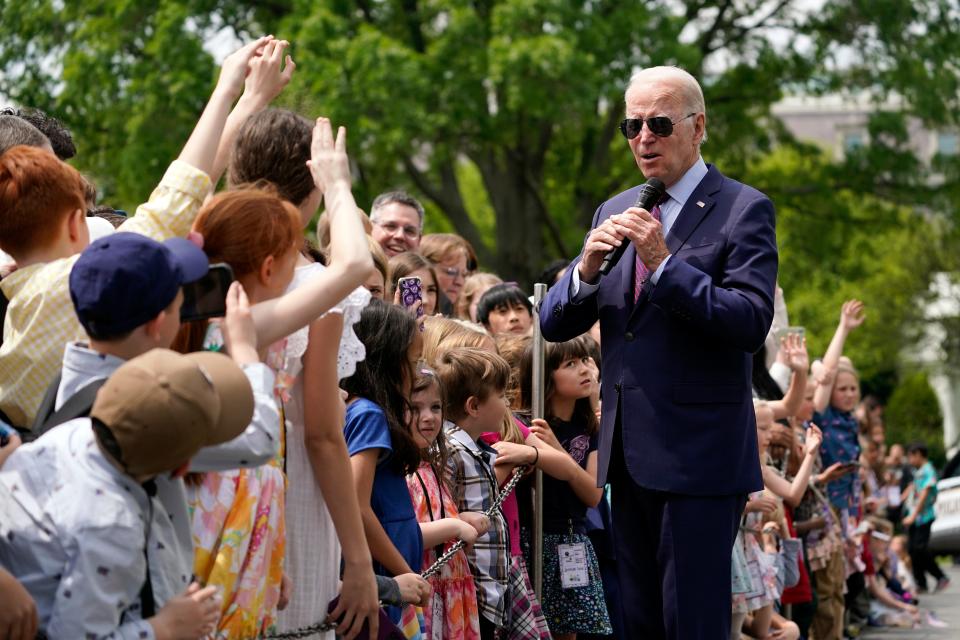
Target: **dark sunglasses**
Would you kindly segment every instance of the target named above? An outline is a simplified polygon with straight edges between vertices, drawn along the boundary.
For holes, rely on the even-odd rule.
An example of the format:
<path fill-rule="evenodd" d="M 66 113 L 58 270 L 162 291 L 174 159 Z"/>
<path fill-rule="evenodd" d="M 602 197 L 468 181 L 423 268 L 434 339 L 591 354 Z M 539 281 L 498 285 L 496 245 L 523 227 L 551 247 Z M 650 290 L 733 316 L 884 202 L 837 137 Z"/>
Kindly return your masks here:
<path fill-rule="evenodd" d="M 688 114 L 682 118 L 674 122 L 668 116 L 656 116 L 645 119 L 641 118 L 628 118 L 623 120 L 620 124 L 620 131 L 626 139 L 631 140 L 637 137 L 641 132 L 645 121 L 649 130 L 655 135 L 659 137 L 668 137 L 672 134 L 675 125 L 697 114 L 695 112 Z"/>

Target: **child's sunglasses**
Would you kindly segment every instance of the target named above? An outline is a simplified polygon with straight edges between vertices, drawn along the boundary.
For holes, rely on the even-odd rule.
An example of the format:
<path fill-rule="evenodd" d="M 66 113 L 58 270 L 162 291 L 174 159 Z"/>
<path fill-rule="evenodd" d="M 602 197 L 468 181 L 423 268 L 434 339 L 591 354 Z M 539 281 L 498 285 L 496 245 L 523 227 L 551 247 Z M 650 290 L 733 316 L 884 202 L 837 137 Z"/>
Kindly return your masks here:
<path fill-rule="evenodd" d="M 631 140 L 637 137 L 641 132 L 645 121 L 649 130 L 655 135 L 659 137 L 668 137 L 672 134 L 675 125 L 697 114 L 695 112 L 688 114 L 682 118 L 674 122 L 668 116 L 657 116 L 644 119 L 642 118 L 628 118 L 623 120 L 620 124 L 620 131 L 626 139 Z"/>

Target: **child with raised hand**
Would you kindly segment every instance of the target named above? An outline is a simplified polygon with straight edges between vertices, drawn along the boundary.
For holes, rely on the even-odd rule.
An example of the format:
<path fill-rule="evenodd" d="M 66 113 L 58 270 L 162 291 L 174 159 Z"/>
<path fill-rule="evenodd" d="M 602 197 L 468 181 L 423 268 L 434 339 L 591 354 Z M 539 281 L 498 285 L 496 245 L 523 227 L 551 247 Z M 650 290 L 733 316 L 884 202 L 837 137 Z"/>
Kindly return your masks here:
<path fill-rule="evenodd" d="M 271 440 L 273 454 L 267 463 L 255 467 L 203 473 L 190 488 L 194 558 L 193 573 L 205 584 L 218 586 L 224 602 L 215 638 L 249 638 L 274 631 L 277 610 L 284 607 L 288 598 L 284 576 L 285 524 L 284 429 L 277 414 L 275 427 L 265 435 Z M 275 298 L 287 290 L 301 244 L 298 212 L 291 204 L 258 189 L 221 193 L 206 203 L 193 228 L 204 237 L 204 250 L 211 262 L 228 264 L 252 304 Z M 226 348 L 219 321 L 201 321 L 188 325 L 197 340 L 188 350 L 222 351 Z M 274 354 L 283 347 L 282 342 L 269 349 Z"/>
<path fill-rule="evenodd" d="M 541 599 L 544 613 L 554 637 L 560 640 L 572 640 L 580 633 L 611 634 L 612 630 L 606 605 L 598 562 L 590 539 L 587 535 L 587 509 L 599 504 L 603 490 L 597 487 L 597 440 L 598 422 L 590 400 L 596 381 L 586 337 L 582 336 L 571 341 L 546 344 L 544 403 L 546 420 L 533 420 L 530 430 L 542 441 L 562 452 L 573 462 L 557 477 L 545 474 L 543 480 L 543 593 Z M 526 349 L 520 370 L 521 405 L 529 410 L 533 402 L 532 373 L 533 345 Z M 574 557 L 577 561 L 573 571 L 568 571 L 568 565 L 573 566 Z"/>
<path fill-rule="evenodd" d="M 858 436 L 859 424 L 854 412 L 860 399 L 859 375 L 848 359 L 842 357 L 844 345 L 849 333 L 861 325 L 865 321 L 864 304 L 857 300 L 849 300 L 842 305 L 840 321 L 822 362 L 822 374 L 817 376 L 818 386 L 814 394 L 814 422 L 820 425 L 825 435 L 825 443 L 821 454 L 824 468 L 838 463 L 856 469 L 860 455 Z M 858 474 L 846 474 L 827 483 L 827 494 L 833 507 L 841 511 L 840 519 L 846 535 L 848 516 L 859 506 Z"/>
<path fill-rule="evenodd" d="M 326 618 L 328 603 L 340 593 L 333 617 L 342 621 L 337 632 L 355 638 L 365 621 L 374 635 L 379 623 L 377 589 L 356 495 L 351 485 L 342 481 L 350 472 L 350 462 L 343 434 L 343 412 L 338 381 L 353 374 L 355 363 L 364 358 L 364 348 L 352 329 L 371 295 L 360 286 L 372 268 L 367 239 L 351 193 L 345 132 L 341 129 L 335 139 L 328 119 L 320 119 L 315 123 L 287 110 L 269 109 L 248 118 L 241 128 L 230 157 L 230 185 L 269 183 L 279 196 L 298 208 L 301 229 L 306 229 L 324 199 L 332 237 L 329 267 L 311 261 L 305 245 L 300 253 L 289 290 L 313 289 L 315 295 L 333 291 L 338 301 L 332 311 L 287 337 L 281 376 L 286 382 L 282 400 L 287 423 L 286 455 L 287 491 L 287 570 L 293 584 L 290 603 L 278 616 L 278 632 L 292 632 Z M 276 313 L 277 320 L 283 323 L 285 314 Z M 286 300 L 286 296 L 263 304 Z"/>
<path fill-rule="evenodd" d="M 489 529 L 489 520 L 485 515 L 471 512 L 460 514 L 447 483 L 446 463 L 449 454 L 443 429 L 442 395 L 438 378 L 432 370 L 422 367 L 418 372 L 411 397 L 413 436 L 421 451 L 421 461 L 417 470 L 406 479 L 423 535 L 424 552 L 422 569 L 427 570 L 458 538 L 471 545 Z M 461 638 L 465 640 L 476 640 L 480 638 L 476 588 L 465 551 L 457 552 L 438 574 L 427 578 L 431 588 L 430 602 L 423 608 L 425 619 L 424 635 L 428 639 Z"/>
<path fill-rule="evenodd" d="M 810 425 L 807 431 L 803 460 L 793 481 L 789 482 L 779 475 L 775 468 L 767 463 L 767 452 L 770 441 L 770 430 L 774 422 L 773 411 L 765 401 L 754 401 L 756 415 L 757 437 L 763 479 L 766 491 L 752 494 L 745 507 L 744 524 L 734 544 L 741 545 L 751 586 L 747 591 L 733 594 L 733 634 L 739 633 L 741 625 L 747 613 L 752 614 L 751 634 L 756 637 L 767 638 L 773 615 L 773 604 L 778 601 L 781 595 L 777 582 L 777 571 L 775 554 L 765 552 L 761 546 L 762 522 L 775 512 L 783 513 L 779 498 L 793 507 L 798 505 L 808 487 L 817 452 L 822 442 L 822 435 L 817 425 Z"/>
<path fill-rule="evenodd" d="M 409 423 L 410 405 L 408 400 L 415 378 L 422 350 L 422 339 L 413 317 L 400 307 L 373 300 L 363 312 L 354 330 L 366 348 L 366 358 L 357 364 L 355 373 L 341 384 L 347 395 L 344 435 L 350 457 L 354 485 L 360 507 L 364 531 L 374 562 L 374 570 L 381 575 L 399 577 L 421 567 L 423 557 L 423 536 L 415 513 L 405 477 L 419 469 L 420 450 L 412 435 Z M 416 615 L 412 608 L 388 607 L 388 612 L 393 622 L 407 629 Z M 425 605 L 429 589 L 424 581 L 423 599 L 416 604 Z"/>
<path fill-rule="evenodd" d="M 9 149 L 0 160 L 0 248 L 14 258 L 19 268 L 1 281 L 2 292 L 9 301 L 0 356 L 0 409 L 17 427 L 28 428 L 32 423 L 45 391 L 62 364 L 62 344 L 85 337 L 72 310 L 68 279 L 77 255 L 89 244 L 83 179 L 78 172 L 43 149 L 22 146 Z M 215 178 L 214 156 L 233 102 L 242 94 L 250 62 L 272 38 L 267 36 L 246 45 L 224 59 L 217 85 L 191 136 L 146 203 L 138 207 L 136 214 L 119 228 L 159 240 L 186 235 Z"/>

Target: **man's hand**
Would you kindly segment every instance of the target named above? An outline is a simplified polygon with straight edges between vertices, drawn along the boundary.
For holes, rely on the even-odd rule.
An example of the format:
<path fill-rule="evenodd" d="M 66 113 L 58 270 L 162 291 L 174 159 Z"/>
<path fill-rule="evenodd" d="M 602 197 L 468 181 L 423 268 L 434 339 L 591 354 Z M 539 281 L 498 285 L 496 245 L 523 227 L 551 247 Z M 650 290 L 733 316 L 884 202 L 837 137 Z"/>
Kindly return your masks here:
<path fill-rule="evenodd" d="M 865 314 L 864 303 L 855 299 L 844 302 L 842 307 L 840 323 L 842 328 L 848 332 L 862 325 L 865 319 Z"/>
<path fill-rule="evenodd" d="M 662 225 L 647 210 L 635 207 L 631 207 L 618 216 L 612 216 L 617 231 L 631 241 L 636 249 L 637 255 L 652 274 L 670 254 L 663 235 Z"/>
<path fill-rule="evenodd" d="M 38 619 L 36 606 L 31 596 L 15 577 L 5 570 L 0 568 L 0 625 L 0 638 L 12 640 L 34 640 L 38 629 Z"/>
<path fill-rule="evenodd" d="M 368 561 L 361 566 L 352 567 L 349 563 L 345 565 L 339 600 L 335 608 L 327 618 L 341 621 L 335 632 L 349 640 L 357 637 L 364 623 L 368 624 L 370 637 L 377 637 L 379 626 L 379 603 L 377 586 L 371 565 Z"/>
<path fill-rule="evenodd" d="M 611 217 L 607 219 L 593 230 L 588 237 L 584 247 L 583 256 L 578 266 L 580 280 L 586 283 L 595 284 L 599 276 L 599 270 L 607 254 L 621 245 L 624 240 L 623 234 L 619 233 Z"/>
<path fill-rule="evenodd" d="M 229 288 L 226 299 L 226 315 L 221 325 L 224 341 L 231 358 L 239 365 L 250 364 L 258 362 L 256 327 L 254 323 L 248 298 L 240 282 L 234 281 Z"/>
<path fill-rule="evenodd" d="M 289 82 L 296 67 L 292 57 L 288 55 L 284 58 L 284 53 L 289 45 L 289 41 L 281 40 L 269 40 L 262 48 L 262 50 L 249 61 L 249 72 L 245 80 L 242 100 L 249 100 L 257 109 L 265 107 L 269 104 L 279 95 Z"/>
<path fill-rule="evenodd" d="M 217 85 L 217 91 L 225 92 L 232 100 L 240 96 L 244 88 L 245 79 L 250 70 L 249 65 L 252 58 L 269 43 L 273 41 L 273 36 L 264 36 L 245 45 L 226 57 L 221 66 L 221 71 Z"/>

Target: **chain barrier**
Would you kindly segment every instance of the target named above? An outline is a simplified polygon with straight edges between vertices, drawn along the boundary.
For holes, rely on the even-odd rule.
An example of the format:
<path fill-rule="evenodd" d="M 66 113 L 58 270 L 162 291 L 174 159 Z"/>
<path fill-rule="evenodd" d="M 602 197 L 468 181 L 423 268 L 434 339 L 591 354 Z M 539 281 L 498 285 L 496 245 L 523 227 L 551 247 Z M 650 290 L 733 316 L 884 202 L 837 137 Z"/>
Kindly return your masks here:
<path fill-rule="evenodd" d="M 311 637 L 312 635 L 331 631 L 336 629 L 337 623 L 325 621 L 316 624 L 303 627 L 291 631 L 257 636 L 257 640 L 292 640 Z M 526 465 L 515 468 L 510 479 L 504 486 L 490 508 L 483 512 L 486 517 L 492 518 L 515 488 L 527 470 Z M 422 578 L 427 579 L 437 574 L 453 557 L 459 551 L 466 545 L 461 538 L 455 543 L 426 570 L 420 574 Z"/>

